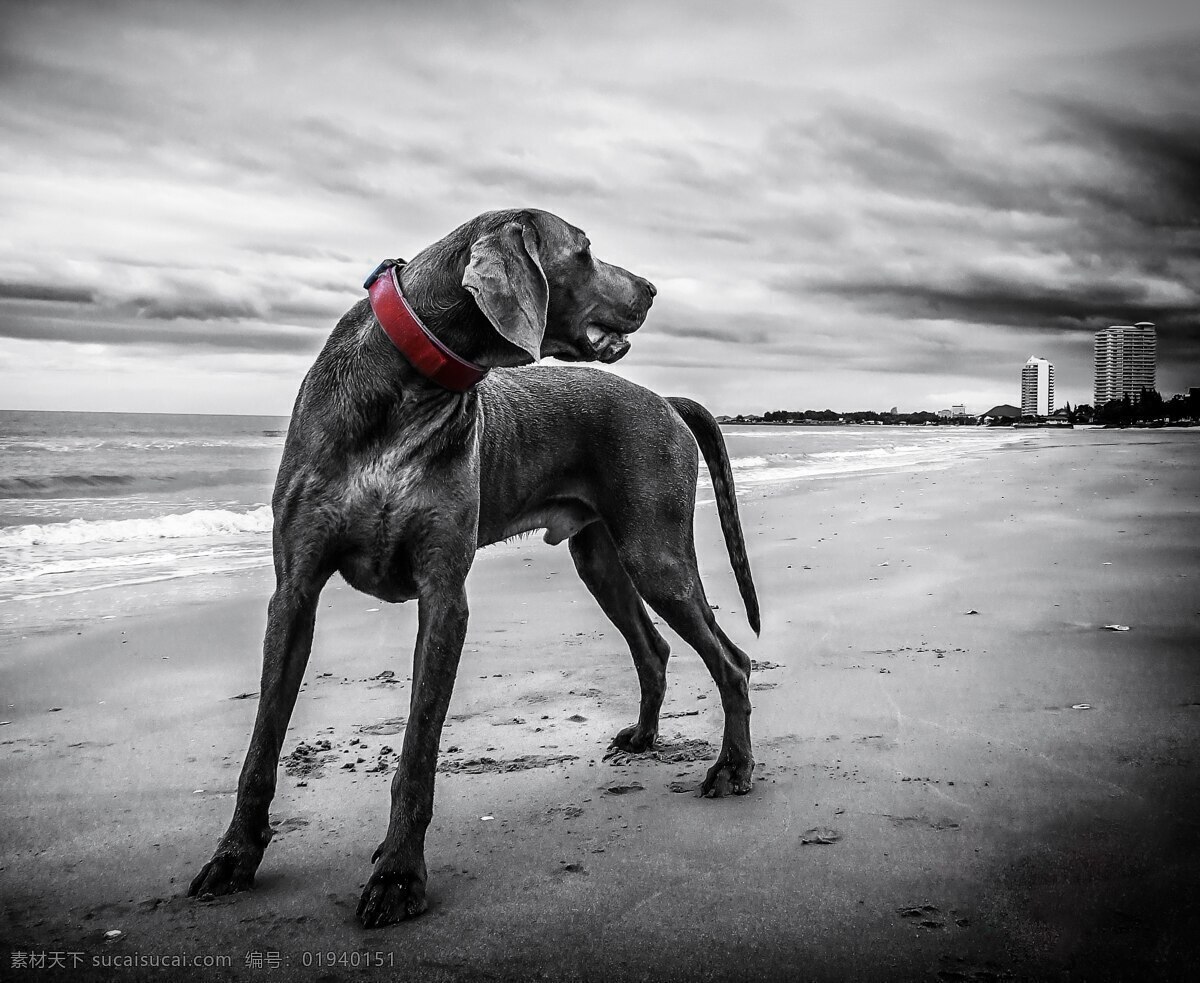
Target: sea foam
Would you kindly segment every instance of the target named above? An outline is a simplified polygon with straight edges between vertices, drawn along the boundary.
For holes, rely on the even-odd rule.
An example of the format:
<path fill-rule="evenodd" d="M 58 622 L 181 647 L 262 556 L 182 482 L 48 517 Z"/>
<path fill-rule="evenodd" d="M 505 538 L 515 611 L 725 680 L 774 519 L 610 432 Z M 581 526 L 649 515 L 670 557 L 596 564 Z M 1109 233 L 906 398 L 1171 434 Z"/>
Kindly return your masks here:
<path fill-rule="evenodd" d="M 57 523 L 17 525 L 0 530 L 0 547 L 67 546 L 94 543 L 116 543 L 141 540 L 176 539 L 270 533 L 272 526 L 272 510 L 267 504 L 243 513 L 225 509 L 199 509 L 183 513 L 162 515 L 150 518 L 112 519 L 87 521 L 78 519 Z"/>

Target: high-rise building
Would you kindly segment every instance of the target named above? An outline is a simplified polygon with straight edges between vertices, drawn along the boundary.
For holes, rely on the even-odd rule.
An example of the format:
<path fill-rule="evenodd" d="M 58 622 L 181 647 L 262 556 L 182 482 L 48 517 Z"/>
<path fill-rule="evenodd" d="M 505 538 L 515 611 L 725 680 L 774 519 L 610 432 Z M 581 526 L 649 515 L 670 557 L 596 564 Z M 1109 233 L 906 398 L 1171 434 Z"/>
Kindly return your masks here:
<path fill-rule="evenodd" d="M 1022 368 L 1021 383 L 1022 395 L 1021 410 L 1023 416 L 1048 416 L 1054 411 L 1054 367 L 1048 360 L 1032 355 Z"/>
<path fill-rule="evenodd" d="M 1094 405 L 1098 408 L 1106 402 L 1128 396 L 1133 399 L 1144 389 L 1154 389 L 1156 372 L 1156 332 L 1154 324 L 1146 321 L 1130 326 L 1114 326 L 1096 332 L 1094 351 Z"/>

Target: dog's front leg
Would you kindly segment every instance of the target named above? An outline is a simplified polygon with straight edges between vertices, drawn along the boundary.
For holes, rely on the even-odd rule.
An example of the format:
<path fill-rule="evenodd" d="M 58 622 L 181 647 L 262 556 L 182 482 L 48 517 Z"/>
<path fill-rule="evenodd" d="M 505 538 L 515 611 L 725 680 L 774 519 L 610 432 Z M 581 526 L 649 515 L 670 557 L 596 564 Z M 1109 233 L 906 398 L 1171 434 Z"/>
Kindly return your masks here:
<path fill-rule="evenodd" d="M 420 598 L 410 711 L 397 772 L 393 778 L 390 820 L 386 836 L 371 858 L 376 865 L 358 903 L 357 916 L 364 927 L 381 926 L 417 916 L 426 909 L 425 891 L 427 876 L 424 854 L 425 833 L 432 818 L 435 774 L 440 737 L 452 692 L 467 626 L 468 612 L 465 590 L 460 584 L 457 590 L 431 591 Z"/>
<path fill-rule="evenodd" d="M 188 896 L 222 895 L 249 889 L 273 831 L 269 824 L 269 808 L 276 789 L 276 776 L 280 752 L 311 650 L 318 596 L 324 576 L 308 581 L 281 580 L 269 604 L 258 711 L 240 779 L 233 818 L 213 856 L 190 883 Z"/>

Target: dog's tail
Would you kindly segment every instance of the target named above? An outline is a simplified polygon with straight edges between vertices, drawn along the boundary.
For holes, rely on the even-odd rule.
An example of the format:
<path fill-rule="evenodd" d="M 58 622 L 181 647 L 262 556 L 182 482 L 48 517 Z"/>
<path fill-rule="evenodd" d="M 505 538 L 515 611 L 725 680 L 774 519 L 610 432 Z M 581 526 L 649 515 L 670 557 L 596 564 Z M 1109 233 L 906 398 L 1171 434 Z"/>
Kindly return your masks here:
<path fill-rule="evenodd" d="M 690 399 L 682 397 L 667 397 L 668 401 L 695 436 L 708 468 L 714 488 L 719 519 L 736 581 L 746 610 L 747 620 L 757 636 L 760 631 L 760 616 L 759 605 L 750 569 L 743 532 L 737 508 L 732 472 L 722 434 L 714 418 L 704 406 Z"/>

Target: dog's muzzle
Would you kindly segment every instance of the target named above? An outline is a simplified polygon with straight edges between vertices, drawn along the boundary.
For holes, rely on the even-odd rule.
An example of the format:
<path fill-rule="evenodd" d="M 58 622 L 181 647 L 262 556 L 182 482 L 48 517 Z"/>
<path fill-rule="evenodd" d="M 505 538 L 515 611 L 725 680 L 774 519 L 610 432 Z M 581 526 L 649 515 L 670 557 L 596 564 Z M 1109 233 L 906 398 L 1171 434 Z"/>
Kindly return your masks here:
<path fill-rule="evenodd" d="M 631 346 L 625 334 L 607 329 L 594 324 L 587 327 L 587 338 L 594 351 L 597 360 L 604 363 L 613 363 L 623 357 L 629 350 Z"/>

